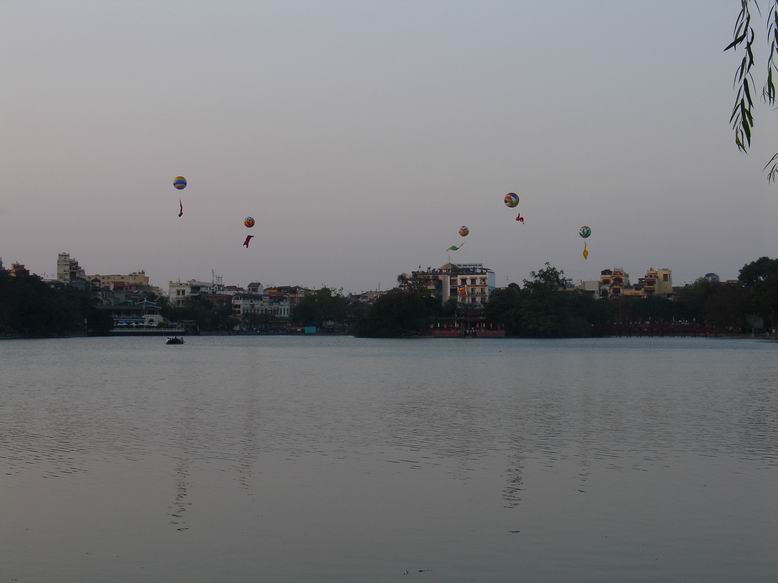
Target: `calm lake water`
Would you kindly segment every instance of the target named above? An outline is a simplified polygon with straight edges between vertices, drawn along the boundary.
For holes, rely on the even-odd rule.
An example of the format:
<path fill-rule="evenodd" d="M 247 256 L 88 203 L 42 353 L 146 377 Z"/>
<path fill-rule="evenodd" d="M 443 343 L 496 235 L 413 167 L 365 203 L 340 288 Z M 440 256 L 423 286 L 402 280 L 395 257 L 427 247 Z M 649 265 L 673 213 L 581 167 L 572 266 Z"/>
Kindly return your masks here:
<path fill-rule="evenodd" d="M 778 343 L 700 339 L 510 340 L 377 340 L 289 337 L 196 337 L 183 346 L 165 346 L 163 338 L 0 341 L 0 582 L 487 581 L 778 581 Z"/>

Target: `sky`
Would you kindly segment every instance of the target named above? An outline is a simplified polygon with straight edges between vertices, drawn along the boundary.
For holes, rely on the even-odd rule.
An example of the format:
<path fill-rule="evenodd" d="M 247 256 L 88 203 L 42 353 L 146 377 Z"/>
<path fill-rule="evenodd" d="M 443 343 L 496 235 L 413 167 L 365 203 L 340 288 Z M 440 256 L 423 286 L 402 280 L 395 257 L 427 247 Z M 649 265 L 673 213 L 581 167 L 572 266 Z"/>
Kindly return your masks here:
<path fill-rule="evenodd" d="M 778 148 L 778 113 L 759 104 L 752 152 L 738 153 L 728 121 L 733 101 L 732 79 L 739 55 L 721 50 L 729 42 L 740 2 L 736 0 L 578 1 L 342 0 L 320 1 L 76 0 L 2 0 L 0 8 L 0 255 L 6 264 L 19 260 L 36 273 L 54 275 L 58 252 L 70 252 L 89 273 L 123 273 L 143 269 L 160 287 L 175 279 L 211 279 L 212 269 L 228 283 L 327 285 L 354 291 L 393 287 L 399 273 L 445 263 L 462 224 L 472 231 L 453 261 L 483 263 L 495 270 L 498 284 L 521 280 L 548 261 L 574 279 L 596 279 L 601 269 L 621 265 L 635 280 L 650 266 L 673 268 L 674 283 L 689 282 L 709 271 L 733 279 L 743 264 L 763 255 L 778 256 L 778 185 L 768 183 L 762 166 Z M 521 195 L 522 226 L 501 200 L 511 190 Z M 590 258 L 584 261 L 578 227 L 591 225 Z M 256 218 L 251 248 L 243 249 L 245 215 Z M 186 175 L 190 185 L 181 194 L 171 186 L 175 175 Z M 760 44 L 756 67 L 766 66 Z M 179 194 L 186 214 L 177 218 Z"/>

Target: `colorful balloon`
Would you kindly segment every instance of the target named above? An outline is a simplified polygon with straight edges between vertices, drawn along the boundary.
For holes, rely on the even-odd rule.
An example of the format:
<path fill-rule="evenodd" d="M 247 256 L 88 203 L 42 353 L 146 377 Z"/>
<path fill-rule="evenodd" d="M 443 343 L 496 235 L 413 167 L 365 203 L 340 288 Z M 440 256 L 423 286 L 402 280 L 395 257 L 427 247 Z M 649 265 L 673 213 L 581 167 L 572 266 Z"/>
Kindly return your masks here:
<path fill-rule="evenodd" d="M 185 189 L 187 185 L 187 181 L 185 177 L 181 176 L 177 176 L 174 180 L 173 184 L 176 189 L 181 190 Z"/>
<path fill-rule="evenodd" d="M 461 226 L 458 231 L 458 233 L 461 237 L 465 237 L 468 236 L 469 232 L 469 228 L 466 226 Z"/>
<path fill-rule="evenodd" d="M 504 204 L 510 208 L 514 208 L 518 205 L 520 201 L 519 196 L 515 193 L 509 193 L 504 196 Z"/>
<path fill-rule="evenodd" d="M 255 219 L 251 216 L 247 216 L 244 220 L 243 223 L 245 227 L 250 228 L 254 227 L 255 223 Z"/>
<path fill-rule="evenodd" d="M 592 232 L 591 228 L 590 227 L 585 225 L 585 226 L 580 227 L 579 231 L 579 235 L 580 237 L 585 239 L 589 238 Z"/>

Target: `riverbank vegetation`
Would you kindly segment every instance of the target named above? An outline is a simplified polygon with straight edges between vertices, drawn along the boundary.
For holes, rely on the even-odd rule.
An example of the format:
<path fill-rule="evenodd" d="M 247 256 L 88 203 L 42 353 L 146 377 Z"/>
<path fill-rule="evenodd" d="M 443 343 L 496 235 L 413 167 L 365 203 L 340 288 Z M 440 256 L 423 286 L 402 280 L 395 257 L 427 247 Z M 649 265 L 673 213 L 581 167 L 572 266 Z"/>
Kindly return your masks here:
<path fill-rule="evenodd" d="M 64 336 L 107 333 L 112 324 L 110 315 L 97 309 L 96 301 L 90 292 L 65 286 L 49 285 L 36 276 L 12 277 L 6 272 L 0 270 L 0 336 L 42 337 L 53 336 Z"/>
<path fill-rule="evenodd" d="M 547 263 L 521 284 L 513 283 L 504 288 L 494 290 L 483 314 L 486 321 L 505 330 L 507 336 L 544 338 L 581 337 L 641 333 L 745 334 L 771 331 L 778 327 L 778 259 L 763 257 L 744 265 L 736 281 L 724 282 L 701 279 L 677 289 L 673 297 L 630 297 L 599 299 L 589 292 L 575 289 L 562 271 Z M 394 289 L 374 303 L 359 322 L 355 332 L 362 336 L 393 337 L 421 335 L 435 322 L 463 312 L 454 305 L 442 306 L 423 289 Z"/>
<path fill-rule="evenodd" d="M 520 284 L 514 283 L 492 292 L 489 303 L 481 310 L 457 305 L 455 298 L 443 305 L 424 288 L 406 284 L 383 294 L 370 304 L 336 290 L 322 288 L 306 296 L 293 308 L 290 318 L 292 326 L 316 326 L 318 330 L 333 333 L 351 333 L 365 337 L 399 337 L 425 335 L 435 324 L 479 319 L 506 332 L 508 336 L 542 338 L 599 336 L 641 333 L 742 334 L 775 330 L 778 326 L 778 259 L 762 257 L 743 266 L 737 280 L 725 282 L 702 278 L 688 285 L 675 289 L 673 297 L 630 297 L 599 299 L 593 293 L 575 289 L 562 271 L 547 263 Z M 112 325 L 110 311 L 98 309 L 96 297 L 89 291 L 44 281 L 34 275 L 14 277 L 0 270 L 0 336 L 41 337 L 108 333 Z M 173 323 L 191 322 L 201 332 L 235 332 L 238 323 L 229 304 L 215 305 L 204 299 L 193 300 L 181 307 L 172 307 L 160 298 L 162 316 Z M 256 318 L 271 318 L 265 314 Z"/>

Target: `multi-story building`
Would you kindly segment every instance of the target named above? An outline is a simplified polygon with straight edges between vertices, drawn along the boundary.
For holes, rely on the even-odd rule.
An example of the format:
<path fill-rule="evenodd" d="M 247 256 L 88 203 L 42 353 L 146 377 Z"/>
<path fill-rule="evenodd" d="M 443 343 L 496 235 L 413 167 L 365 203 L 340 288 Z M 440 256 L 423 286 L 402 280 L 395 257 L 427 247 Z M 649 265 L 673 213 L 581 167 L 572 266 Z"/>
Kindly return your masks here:
<path fill-rule="evenodd" d="M 79 281 L 86 281 L 86 276 L 84 271 L 80 266 L 77 260 L 68 253 L 59 253 L 57 260 L 57 280 L 70 284 Z"/>
<path fill-rule="evenodd" d="M 124 275 L 117 274 L 105 275 L 97 274 L 88 276 L 88 278 L 97 288 L 108 288 L 112 290 L 134 286 L 138 287 L 150 285 L 150 280 L 143 270 L 138 272 L 134 272 Z"/>
<path fill-rule="evenodd" d="M 190 280 L 185 282 L 177 281 L 169 281 L 169 300 L 172 305 L 178 307 L 182 306 L 188 301 L 201 296 L 217 293 L 221 291 L 216 285 L 211 282 L 202 282 L 195 280 Z"/>
<path fill-rule="evenodd" d="M 285 320 L 289 318 L 290 314 L 290 305 L 287 297 L 273 297 L 262 294 L 243 293 L 232 296 L 232 309 L 233 315 L 242 319 L 251 316 L 263 315 Z"/>
<path fill-rule="evenodd" d="M 290 309 L 294 309 L 310 291 L 309 289 L 298 286 L 275 286 L 264 289 L 264 293 L 272 298 L 286 298 L 289 303 Z"/>
<path fill-rule="evenodd" d="M 100 309 L 109 311 L 113 320 L 113 328 L 157 327 L 161 325 L 164 321 L 160 313 L 160 306 L 155 302 L 146 300 L 134 301 L 125 300 L 127 301 L 118 301 L 112 304 L 100 306 Z"/>
<path fill-rule="evenodd" d="M 672 273 L 670 269 L 664 268 L 656 268 L 652 266 L 647 271 L 643 280 L 643 294 L 645 297 L 654 296 L 669 296 L 673 294 L 672 279 Z"/>
<path fill-rule="evenodd" d="M 8 273 L 10 277 L 18 278 L 29 277 L 30 273 L 28 269 L 22 264 L 17 262 L 13 262 Z"/>
<path fill-rule="evenodd" d="M 447 263 L 438 268 L 414 271 L 402 277 L 401 287 L 417 286 L 428 290 L 431 295 L 439 300 L 444 304 L 454 297 L 460 304 L 482 306 L 488 303 L 491 293 L 495 288 L 495 273 L 481 264 L 461 264 Z"/>
<path fill-rule="evenodd" d="M 606 269 L 601 271 L 600 280 L 600 297 L 607 298 L 620 297 L 622 294 L 622 289 L 630 287 L 629 274 L 626 273 L 622 267 L 615 267 L 612 269 Z"/>
<path fill-rule="evenodd" d="M 634 286 L 630 284 L 629 275 L 619 266 L 612 269 L 606 269 L 601 271 L 599 283 L 599 297 L 604 298 L 633 297 L 649 297 L 656 296 L 669 297 L 673 295 L 672 272 L 669 268 L 660 268 L 650 267 L 646 272 L 645 276 L 640 278 Z"/>

